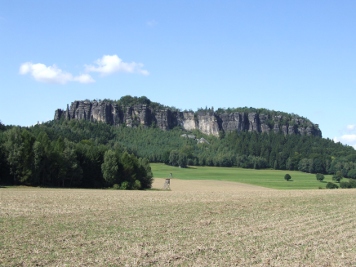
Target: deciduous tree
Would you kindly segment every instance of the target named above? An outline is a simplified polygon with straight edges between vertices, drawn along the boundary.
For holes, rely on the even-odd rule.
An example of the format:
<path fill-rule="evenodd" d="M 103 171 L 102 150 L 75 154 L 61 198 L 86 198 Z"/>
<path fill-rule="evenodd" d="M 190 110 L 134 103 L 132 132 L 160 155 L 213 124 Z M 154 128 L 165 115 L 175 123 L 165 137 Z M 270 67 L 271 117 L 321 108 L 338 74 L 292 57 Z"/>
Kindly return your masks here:
<path fill-rule="evenodd" d="M 111 186 L 117 182 L 118 176 L 118 169 L 119 169 L 118 165 L 118 161 L 116 153 L 112 150 L 109 150 L 105 152 L 104 157 L 104 161 L 101 167 L 103 175 L 104 178 L 107 183 L 108 186 Z"/>
<path fill-rule="evenodd" d="M 319 173 L 316 174 L 316 179 L 319 181 L 323 181 L 324 179 L 324 175 Z"/>

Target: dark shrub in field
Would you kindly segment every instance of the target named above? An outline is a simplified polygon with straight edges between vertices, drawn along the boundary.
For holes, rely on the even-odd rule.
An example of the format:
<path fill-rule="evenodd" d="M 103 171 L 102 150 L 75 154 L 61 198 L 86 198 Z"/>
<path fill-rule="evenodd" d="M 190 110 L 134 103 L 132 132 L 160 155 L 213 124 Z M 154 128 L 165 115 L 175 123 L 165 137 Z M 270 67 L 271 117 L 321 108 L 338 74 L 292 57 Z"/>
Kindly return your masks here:
<path fill-rule="evenodd" d="M 356 180 L 354 179 L 349 179 L 349 181 L 348 182 L 344 181 L 340 182 L 340 188 L 356 188 Z"/>
<path fill-rule="evenodd" d="M 344 188 L 343 189 L 347 188 L 351 188 L 351 184 L 349 182 L 343 181 L 341 182 L 340 183 L 340 188 Z"/>
<path fill-rule="evenodd" d="M 316 174 L 316 179 L 319 181 L 323 181 L 324 179 L 324 175 L 319 173 Z"/>
<path fill-rule="evenodd" d="M 336 184 L 329 182 L 326 184 L 326 188 L 329 189 L 338 189 L 339 188 Z"/>

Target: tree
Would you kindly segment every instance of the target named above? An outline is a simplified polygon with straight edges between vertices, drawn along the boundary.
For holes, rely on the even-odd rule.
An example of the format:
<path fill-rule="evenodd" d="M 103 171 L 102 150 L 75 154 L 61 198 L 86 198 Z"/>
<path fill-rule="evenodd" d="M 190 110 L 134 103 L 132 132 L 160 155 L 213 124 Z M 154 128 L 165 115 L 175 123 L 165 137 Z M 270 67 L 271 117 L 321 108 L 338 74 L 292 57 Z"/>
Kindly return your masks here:
<path fill-rule="evenodd" d="M 105 152 L 104 157 L 104 161 L 101 167 L 103 175 L 103 177 L 105 180 L 108 186 L 112 186 L 116 181 L 118 178 L 118 162 L 116 154 L 113 150 L 109 150 Z"/>
<path fill-rule="evenodd" d="M 39 185 L 41 181 L 41 175 L 45 166 L 44 162 L 45 154 L 44 148 L 40 142 L 39 141 L 35 141 L 33 147 L 33 153 L 34 157 L 33 158 L 34 171 L 33 175 L 34 175 L 33 181 L 33 185 Z"/>
<path fill-rule="evenodd" d="M 64 150 L 62 156 L 62 162 L 65 169 L 64 168 L 65 172 L 63 179 L 62 177 L 62 183 L 63 187 L 67 186 L 68 187 L 76 186 L 80 186 L 82 181 L 82 173 L 83 173 L 82 169 L 78 163 L 76 154 L 74 148 L 71 148 L 69 144 L 66 144 L 67 147 Z"/>
<path fill-rule="evenodd" d="M 323 167 L 323 162 L 320 158 L 316 158 L 313 160 L 313 164 L 312 171 L 314 174 L 315 172 L 318 173 L 325 172 L 324 165 Z"/>
<path fill-rule="evenodd" d="M 179 157 L 179 152 L 176 150 L 172 150 L 170 153 L 169 158 L 169 162 L 172 166 L 176 166 L 178 165 Z"/>
<path fill-rule="evenodd" d="M 4 146 L 6 153 L 8 163 L 10 167 L 11 174 L 13 175 L 14 180 L 13 180 L 15 184 L 20 183 L 29 183 L 32 175 L 33 156 L 32 152 L 32 147 L 35 140 L 28 130 L 23 130 L 19 127 L 15 127 L 5 132 L 5 141 Z"/>
<path fill-rule="evenodd" d="M 308 159 L 306 158 L 304 158 L 300 160 L 298 164 L 298 170 L 304 172 L 308 172 L 309 170 L 309 163 L 310 163 Z"/>
<path fill-rule="evenodd" d="M 356 179 L 356 169 L 352 169 L 350 170 L 349 170 L 347 175 L 348 175 L 349 178 Z"/>
<path fill-rule="evenodd" d="M 337 171 L 336 174 L 333 175 L 332 180 L 333 180 L 339 183 L 340 181 L 343 177 L 342 172 L 341 171 Z"/>
<path fill-rule="evenodd" d="M 278 162 L 276 159 L 274 162 L 274 169 L 277 170 L 278 168 Z"/>
<path fill-rule="evenodd" d="M 288 174 L 287 173 L 284 177 L 285 180 L 287 181 L 291 180 L 292 177 Z"/>
<path fill-rule="evenodd" d="M 36 137 L 36 141 L 34 143 L 32 148 L 33 152 L 33 172 L 32 185 L 49 185 L 45 183 L 47 179 L 51 174 L 51 160 L 51 153 L 52 155 L 51 147 L 51 143 L 48 136 L 45 131 L 40 130 Z"/>
<path fill-rule="evenodd" d="M 2 138 L 3 136 L 1 132 L 0 133 L 0 184 L 12 184 L 10 173 L 10 168 L 7 162 L 4 148 L 2 146 Z"/>
<path fill-rule="evenodd" d="M 185 153 L 180 152 L 178 158 L 178 165 L 183 168 L 187 167 L 187 157 Z"/>
<path fill-rule="evenodd" d="M 0 122 L 0 131 L 5 131 L 6 129 L 5 125 L 1 122 L 1 119 Z"/>
<path fill-rule="evenodd" d="M 291 157 L 289 157 L 286 162 L 286 169 L 289 170 L 293 170 L 294 168 L 294 167 Z"/>
<path fill-rule="evenodd" d="M 126 182 L 127 184 L 126 189 L 132 189 L 133 186 L 136 179 L 140 179 L 140 174 L 139 169 L 140 171 L 138 159 L 133 155 L 125 151 L 121 156 L 120 160 L 121 162 L 122 168 L 120 180 L 122 183 L 121 185 Z"/>
<path fill-rule="evenodd" d="M 139 160 L 140 170 L 141 174 L 142 172 L 140 183 L 141 181 L 141 187 L 142 189 L 151 188 L 153 180 L 153 176 L 151 168 L 149 162 L 146 158 L 140 158 Z"/>
<path fill-rule="evenodd" d="M 322 181 L 324 180 L 324 175 L 319 173 L 316 174 L 316 179 L 321 182 Z"/>

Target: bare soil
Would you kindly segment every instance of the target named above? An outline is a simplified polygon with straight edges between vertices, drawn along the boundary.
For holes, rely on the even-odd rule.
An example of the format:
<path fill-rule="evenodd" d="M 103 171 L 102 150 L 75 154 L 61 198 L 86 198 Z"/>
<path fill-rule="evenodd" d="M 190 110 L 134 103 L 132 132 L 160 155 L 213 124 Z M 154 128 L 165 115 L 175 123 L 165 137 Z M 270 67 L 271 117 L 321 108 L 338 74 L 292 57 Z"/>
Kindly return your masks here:
<path fill-rule="evenodd" d="M 171 184 L 172 191 L 152 190 L 148 191 L 92 190 L 68 189 L 0 188 L 0 266 L 356 266 L 356 190 L 297 190 L 281 191 L 234 183 L 214 181 L 186 181 L 172 179 Z M 155 179 L 154 187 L 158 189 L 163 188 L 164 179 Z"/>

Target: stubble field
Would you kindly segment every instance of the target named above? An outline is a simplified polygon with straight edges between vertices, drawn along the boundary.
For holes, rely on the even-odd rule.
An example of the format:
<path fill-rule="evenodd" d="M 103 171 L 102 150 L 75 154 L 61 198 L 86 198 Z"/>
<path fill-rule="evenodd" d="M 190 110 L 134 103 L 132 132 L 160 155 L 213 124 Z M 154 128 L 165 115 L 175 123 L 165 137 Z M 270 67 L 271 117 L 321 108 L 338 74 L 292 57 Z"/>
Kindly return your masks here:
<path fill-rule="evenodd" d="M 356 190 L 294 190 L 282 191 L 224 181 L 194 181 L 172 180 L 172 191 L 136 191 L 12 188 L 0 188 L 0 266 L 356 266 Z M 155 179 L 154 188 L 163 187 L 163 179 Z"/>

